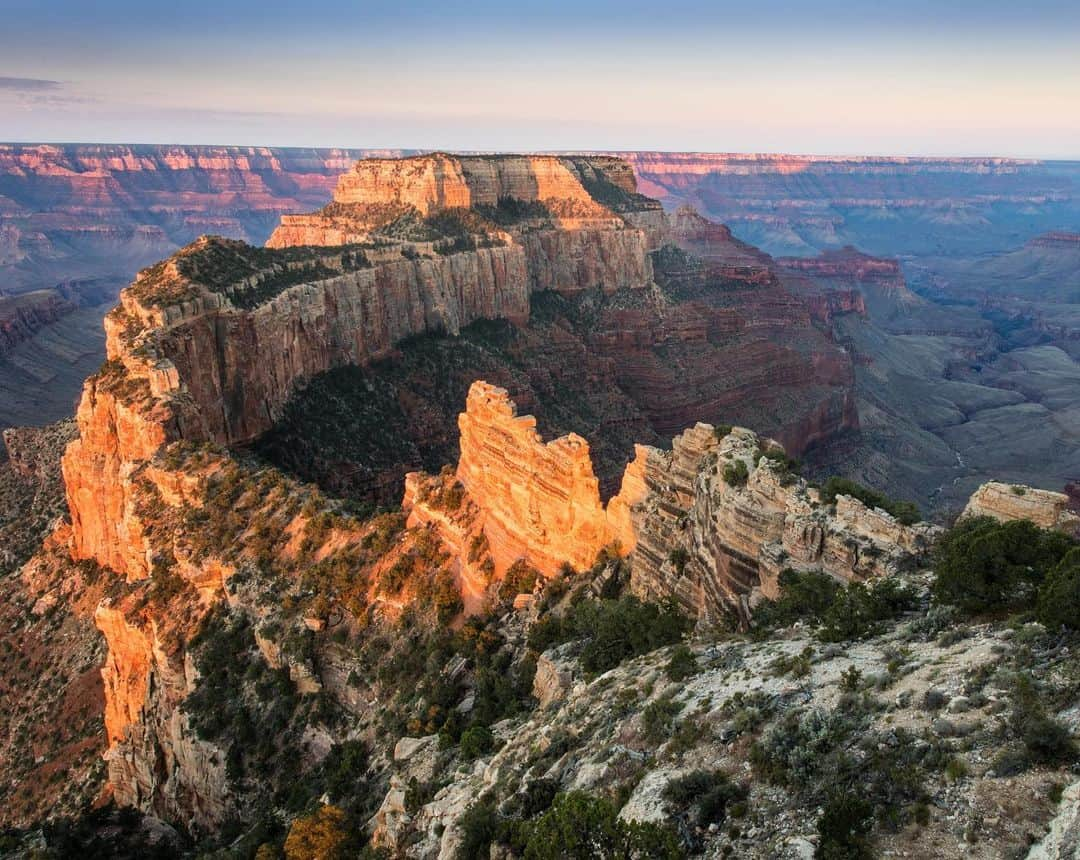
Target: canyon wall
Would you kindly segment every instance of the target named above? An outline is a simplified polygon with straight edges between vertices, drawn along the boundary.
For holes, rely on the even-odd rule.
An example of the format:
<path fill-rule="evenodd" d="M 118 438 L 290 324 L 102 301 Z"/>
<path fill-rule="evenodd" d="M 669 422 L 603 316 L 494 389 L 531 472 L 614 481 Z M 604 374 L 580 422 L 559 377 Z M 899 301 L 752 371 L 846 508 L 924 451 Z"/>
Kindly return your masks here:
<path fill-rule="evenodd" d="M 397 153 L 358 150 L 249 147 L 61 144 L 0 144 L 0 295 L 50 287 L 73 278 L 106 275 L 128 281 L 135 271 L 207 232 L 262 243 L 284 213 L 302 211 L 325 204 L 339 177 L 358 159 L 370 154 L 392 155 Z"/>
<path fill-rule="evenodd" d="M 1001 158 L 942 158 L 843 156 L 810 156 L 786 154 L 615 152 L 633 166 L 643 192 L 662 201 L 669 210 L 686 203 L 731 227 L 739 237 L 772 253 L 808 256 L 849 244 L 879 256 L 979 254 L 1015 245 L 1017 236 L 1026 239 L 1046 230 L 1080 230 L 1080 200 L 1077 193 L 1078 163 Z"/>
<path fill-rule="evenodd" d="M 437 242 L 396 240 L 381 234 L 378 242 L 322 249 L 285 247 L 267 251 L 220 239 L 203 238 L 164 262 L 142 272 L 106 320 L 108 370 L 88 381 L 78 415 L 80 437 L 63 461 L 78 558 L 92 557 L 130 577 L 145 576 L 150 565 L 130 501 L 130 475 L 168 440 L 246 442 L 273 426 L 295 386 L 332 367 L 364 364 L 385 355 L 401 339 L 430 331 L 455 334 L 472 320 L 498 318 L 525 323 L 532 289 L 562 288 L 572 293 L 592 286 L 612 291 L 647 286 L 652 276 L 643 233 L 595 202 L 591 209 L 603 215 L 582 231 L 557 225 L 518 244 L 513 234 L 486 230 Z M 525 175 L 559 172 L 560 193 L 586 194 L 583 186 L 558 159 L 525 159 Z M 390 184 L 403 182 L 402 165 L 425 165 L 439 158 L 365 161 L 364 176 L 384 170 Z"/>
<path fill-rule="evenodd" d="M 123 285 L 130 283 L 138 271 L 208 232 L 262 244 L 285 213 L 306 211 L 326 203 L 338 178 L 365 151 L 232 147 L 64 144 L 0 144 L 0 391 L 0 426 L 47 422 L 72 416 L 82 382 L 104 357 L 100 323 Z M 38 309 L 30 314 L 23 296 Z"/>

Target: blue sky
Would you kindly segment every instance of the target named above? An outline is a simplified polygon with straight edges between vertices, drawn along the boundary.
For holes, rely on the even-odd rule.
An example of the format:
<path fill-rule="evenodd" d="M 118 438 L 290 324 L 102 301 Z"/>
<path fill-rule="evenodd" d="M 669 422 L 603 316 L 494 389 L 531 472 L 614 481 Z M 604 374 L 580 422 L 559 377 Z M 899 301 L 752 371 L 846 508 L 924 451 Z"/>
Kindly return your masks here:
<path fill-rule="evenodd" d="M 303 8 L 247 0 L 164 4 L 121 0 L 0 0 L 0 140 L 213 143 L 473 149 L 638 149 L 1080 157 L 1080 2 L 939 0 L 935 2 L 689 2 L 454 2 L 376 3 L 328 0 Z"/>

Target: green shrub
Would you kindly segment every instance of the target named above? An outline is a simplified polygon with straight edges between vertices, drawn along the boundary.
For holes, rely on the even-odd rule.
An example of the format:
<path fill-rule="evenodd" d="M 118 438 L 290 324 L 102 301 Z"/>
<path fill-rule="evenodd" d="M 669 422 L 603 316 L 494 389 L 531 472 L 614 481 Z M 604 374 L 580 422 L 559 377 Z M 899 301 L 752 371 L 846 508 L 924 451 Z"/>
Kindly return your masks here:
<path fill-rule="evenodd" d="M 523 559 L 518 559 L 507 571 L 499 588 L 499 599 L 504 600 L 512 600 L 516 595 L 532 593 L 540 576 L 539 572 Z"/>
<path fill-rule="evenodd" d="M 894 578 L 881 579 L 871 584 L 853 583 L 845 587 L 827 575 L 816 572 L 802 572 L 786 569 L 779 578 L 780 594 L 779 599 L 755 609 L 754 624 L 761 629 L 785 626 L 799 620 L 820 624 L 819 638 L 827 642 L 845 641 L 869 635 L 877 630 L 881 622 L 888 620 L 913 607 L 916 602 L 916 590 Z"/>
<path fill-rule="evenodd" d="M 362 741 L 353 740 L 333 745 L 322 766 L 326 792 L 334 799 L 348 798 L 357 796 L 363 792 L 366 786 L 364 778 L 367 772 L 369 755 L 367 747 Z"/>
<path fill-rule="evenodd" d="M 771 783 L 799 788 L 812 783 L 829 755 L 858 731 L 865 727 L 866 721 L 864 714 L 814 709 L 802 712 L 790 712 L 767 729 L 751 749 L 750 759 L 755 771 Z"/>
<path fill-rule="evenodd" d="M 458 822 L 458 827 L 461 834 L 461 842 L 456 856 L 461 860 L 473 860 L 489 856 L 491 844 L 496 840 L 500 830 L 500 821 L 493 802 L 485 801 L 476 801 L 465 810 Z"/>
<path fill-rule="evenodd" d="M 583 601 L 571 606 L 563 616 L 549 615 L 532 626 L 529 635 L 529 646 L 538 652 L 563 643 L 578 640 L 585 640 L 581 656 L 581 666 L 589 673 L 602 673 L 629 659 L 679 641 L 689 628 L 689 622 L 675 607 L 643 602 L 634 597 L 629 596 L 613 600 Z"/>
<path fill-rule="evenodd" d="M 759 448 L 755 453 L 755 462 L 759 462 L 761 457 L 764 457 L 772 463 L 781 473 L 793 474 L 798 472 L 800 468 L 799 461 L 788 456 L 785 450 L 781 447 L 774 445 L 769 445 L 763 449 Z"/>
<path fill-rule="evenodd" d="M 834 504 L 838 495 L 851 496 L 871 508 L 881 508 L 890 514 L 902 524 L 911 525 L 921 520 L 921 514 L 914 502 L 895 500 L 880 492 L 863 486 L 853 481 L 833 475 L 823 485 L 820 492 L 822 501 L 827 504 Z"/>
<path fill-rule="evenodd" d="M 764 628 L 786 626 L 798 620 L 820 619 L 834 602 L 841 585 L 830 576 L 817 572 L 798 572 L 788 568 L 780 573 L 779 582 L 780 595 L 776 600 L 762 605 L 754 611 L 754 625 Z"/>
<path fill-rule="evenodd" d="M 665 788 L 663 794 L 664 799 L 678 810 L 693 809 L 696 825 L 703 827 L 723 821 L 729 804 L 744 799 L 747 794 L 745 788 L 733 783 L 725 772 L 718 770 L 713 771 L 697 770 L 685 776 L 671 780 Z"/>
<path fill-rule="evenodd" d="M 1080 629 L 1080 548 L 1073 548 L 1050 570 L 1039 590 L 1036 609 L 1037 617 L 1048 629 L 1055 630 L 1061 627 L 1067 627 L 1074 630 Z"/>
<path fill-rule="evenodd" d="M 954 755 L 948 762 L 945 769 L 945 775 L 951 781 L 957 781 L 965 777 L 969 773 L 969 769 L 964 759 Z"/>
<path fill-rule="evenodd" d="M 681 645 L 675 648 L 665 670 L 668 678 L 674 681 L 682 681 L 690 677 L 699 670 L 697 661 L 689 647 Z"/>
<path fill-rule="evenodd" d="M 741 487 L 747 483 L 749 475 L 749 471 L 745 462 L 741 459 L 736 459 L 725 465 L 722 474 L 725 483 L 732 487 Z"/>
<path fill-rule="evenodd" d="M 1048 714 L 1035 682 L 1028 675 L 1016 674 L 1012 679 L 1011 691 L 1013 708 L 1010 717 L 1010 728 L 1022 742 L 1025 756 L 1028 762 L 1053 766 L 1076 761 L 1078 750 L 1066 726 Z"/>
<path fill-rule="evenodd" d="M 1037 588 L 1048 571 L 1061 563 L 1074 545 L 1073 541 L 1060 533 L 1044 530 L 1025 520 L 1000 522 L 988 517 L 964 519 L 939 538 L 934 549 L 935 582 L 932 590 L 936 599 L 971 613 L 1027 606 L 1033 602 Z M 1070 574 L 1065 570 L 1054 581 L 1053 589 L 1069 590 Z"/>
<path fill-rule="evenodd" d="M 461 735 L 460 750 L 462 758 L 470 760 L 486 755 L 494 749 L 495 739 L 490 729 L 482 725 L 476 725 L 469 728 Z"/>
<path fill-rule="evenodd" d="M 838 590 L 833 602 L 821 616 L 823 627 L 818 636 L 825 642 L 840 642 L 862 637 L 874 632 L 880 622 L 893 618 L 914 606 L 917 598 L 914 589 L 890 578 L 877 581 L 869 586 L 862 583 L 852 583 Z"/>
<path fill-rule="evenodd" d="M 530 781 L 523 790 L 508 800 L 505 806 L 507 812 L 521 819 L 530 819 L 544 812 L 550 808 L 554 799 L 559 792 L 559 784 L 555 779 L 541 778 Z"/>
<path fill-rule="evenodd" d="M 847 693 L 855 693 L 859 691 L 862 683 L 862 673 L 856 666 L 852 665 L 841 673 L 840 682 L 840 686 L 841 690 Z"/>
<path fill-rule="evenodd" d="M 654 858 L 658 860 L 673 860 L 684 856 L 677 837 L 670 829 L 654 824 L 628 823 L 618 818 L 618 811 L 610 801 L 578 791 L 557 795 L 549 810 L 534 820 L 519 824 L 514 840 L 525 860 L 622 860 L 626 858 Z"/>
<path fill-rule="evenodd" d="M 836 794 L 828 801 L 818 821 L 820 841 L 814 856 L 823 860 L 860 860 L 873 856 L 868 843 L 868 835 L 873 826 L 872 805 L 862 798 L 844 792 Z"/>
<path fill-rule="evenodd" d="M 682 576 L 690 557 L 688 551 L 682 547 L 674 547 L 669 554 L 669 560 L 675 569 L 678 576 Z"/>
<path fill-rule="evenodd" d="M 646 706 L 642 713 L 642 728 L 646 739 L 653 743 L 659 743 L 667 739 L 671 734 L 676 717 L 683 708 L 683 704 L 675 701 L 668 695 L 660 698 Z"/>

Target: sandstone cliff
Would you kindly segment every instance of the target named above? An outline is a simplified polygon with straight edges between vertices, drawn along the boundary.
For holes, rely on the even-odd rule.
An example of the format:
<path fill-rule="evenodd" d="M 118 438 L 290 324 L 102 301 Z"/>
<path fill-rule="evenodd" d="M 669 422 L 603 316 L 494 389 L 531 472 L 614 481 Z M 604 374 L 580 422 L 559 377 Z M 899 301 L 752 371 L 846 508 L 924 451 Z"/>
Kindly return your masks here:
<path fill-rule="evenodd" d="M 723 612 L 735 610 L 747 615 L 754 592 L 776 598 L 779 573 L 785 568 L 822 571 L 840 580 L 853 581 L 895 573 L 926 558 L 934 531 L 931 526 L 904 527 L 884 511 L 869 509 L 854 498 L 839 496 L 834 507 L 821 502 L 817 492 L 787 470 L 783 453 L 771 442 L 739 427 L 721 436 L 709 425 L 699 424 L 675 438 L 670 453 L 641 447 L 627 474 L 645 486 L 630 513 L 637 545 L 631 558 L 632 586 L 638 593 L 656 600 L 673 594 L 687 611 L 706 624 L 716 620 Z"/>
<path fill-rule="evenodd" d="M 962 514 L 963 517 L 988 516 L 1001 521 L 1027 520 L 1042 528 L 1061 531 L 1074 536 L 1080 536 L 1080 516 L 1072 509 L 1069 496 L 1065 494 L 1018 485 L 1014 485 L 997 482 L 988 482 L 979 487 L 970 498 Z"/>
<path fill-rule="evenodd" d="M 295 387 L 331 367 L 365 364 L 384 355 L 404 337 L 433 331 L 453 334 L 479 317 L 526 321 L 530 293 L 537 290 L 640 289 L 652 280 L 643 234 L 592 197 L 585 183 L 618 208 L 655 206 L 626 190 L 628 175 L 611 162 L 544 158 L 495 159 L 492 175 L 483 172 L 484 160 L 467 160 L 481 199 L 529 204 L 542 191 L 576 196 L 546 199 L 545 211 L 556 205 L 577 215 L 544 230 L 509 233 L 474 215 L 451 212 L 447 219 L 416 222 L 418 210 L 410 204 L 403 241 L 385 223 L 362 243 L 321 250 L 305 247 L 262 250 L 219 239 L 201 239 L 167 261 L 143 271 L 107 320 L 108 371 L 88 381 L 78 418 L 82 437 L 64 460 L 78 557 L 93 557 L 129 576 L 144 576 L 150 567 L 128 501 L 127 475 L 169 440 L 233 443 L 248 441 L 272 426 Z M 364 176 L 389 174 L 385 181 L 412 200 L 409 167 L 445 161 L 441 156 L 400 161 L 374 161 L 361 167 Z M 535 195 L 521 200 L 499 196 L 503 191 Z M 447 196 L 439 184 L 434 199 Z"/>

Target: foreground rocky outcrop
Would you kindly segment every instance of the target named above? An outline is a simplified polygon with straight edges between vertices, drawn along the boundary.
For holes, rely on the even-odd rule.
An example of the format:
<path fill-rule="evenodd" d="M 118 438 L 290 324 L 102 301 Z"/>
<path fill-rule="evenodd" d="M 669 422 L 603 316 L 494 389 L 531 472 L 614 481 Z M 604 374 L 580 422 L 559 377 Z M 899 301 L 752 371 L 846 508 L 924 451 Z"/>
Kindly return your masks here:
<path fill-rule="evenodd" d="M 774 444 L 741 427 L 718 431 L 709 425 L 699 424 L 674 439 L 670 453 L 640 447 L 623 483 L 639 487 L 633 493 L 640 500 L 630 507 L 637 547 L 631 558 L 631 583 L 635 591 L 654 600 L 674 596 L 688 613 L 706 623 L 715 623 L 727 611 L 736 610 L 747 618 L 755 596 L 778 597 L 778 577 L 783 569 L 820 571 L 847 582 L 890 575 L 915 566 L 927 558 L 936 529 L 928 525 L 904 526 L 884 510 L 870 508 L 854 498 L 840 494 L 832 505 L 823 503 L 819 492 L 788 470 L 786 455 Z"/>
<path fill-rule="evenodd" d="M 592 678 L 571 657 L 561 664 L 574 680 L 549 708 L 496 726 L 496 750 L 473 762 L 441 758 L 434 743 L 408 739 L 418 754 L 394 761 L 395 777 L 403 787 L 412 773 L 434 770 L 433 795 L 419 806 L 406 807 L 403 789 L 388 793 L 373 823 L 377 841 L 403 857 L 448 860 L 482 833 L 477 822 L 516 820 L 541 784 L 550 790 L 619 796 L 620 820 L 668 824 L 704 856 L 805 859 L 821 848 L 820 810 L 837 794 L 863 797 L 873 810 L 873 856 L 998 857 L 1067 857 L 1075 842 L 1075 788 L 1066 789 L 1058 820 L 1054 819 L 1062 786 L 1075 779 L 1066 767 L 1040 767 L 1006 776 L 1007 720 L 1015 671 L 1029 665 L 1013 629 L 993 624 L 954 628 L 955 636 L 941 638 L 920 612 L 891 623 L 875 637 L 841 647 L 824 645 L 802 628 L 781 631 L 763 643 L 727 636 L 694 647 L 690 677 L 672 681 L 667 670 L 672 651 L 664 649 Z M 697 794 L 688 800 L 668 788 L 695 774 L 702 791 L 717 785 L 732 799 L 711 824 L 696 817 Z M 1039 630 L 1028 630 L 1041 679 L 1061 678 L 1067 655 Z M 797 675 L 782 668 L 802 661 Z M 954 763 L 946 769 L 934 763 L 939 758 Z M 1045 833 L 1044 843 L 1027 851 Z"/>

